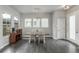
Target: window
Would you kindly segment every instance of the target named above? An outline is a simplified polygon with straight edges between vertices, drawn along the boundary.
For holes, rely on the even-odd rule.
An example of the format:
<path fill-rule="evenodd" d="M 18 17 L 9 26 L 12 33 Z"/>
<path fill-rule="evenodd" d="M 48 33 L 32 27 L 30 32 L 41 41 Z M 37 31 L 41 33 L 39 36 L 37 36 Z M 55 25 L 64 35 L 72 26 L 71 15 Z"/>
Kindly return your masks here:
<path fill-rule="evenodd" d="M 48 27 L 48 19 L 46 18 L 42 18 L 41 21 L 41 27 Z"/>
<path fill-rule="evenodd" d="M 40 27 L 40 19 L 35 19 L 37 18 L 33 19 L 33 27 Z"/>
<path fill-rule="evenodd" d="M 25 27 L 32 27 L 32 19 L 28 18 L 29 19 L 25 19 Z"/>
<path fill-rule="evenodd" d="M 17 29 L 18 29 L 18 18 L 16 17 L 14 17 L 14 28 Z"/>
<path fill-rule="evenodd" d="M 32 18 L 28 18 L 26 19 L 25 20 L 25 27 L 30 27 L 37 28 L 41 27 L 39 28 L 47 28 L 48 26 L 48 18 L 36 18 L 30 19 Z"/>
<path fill-rule="evenodd" d="M 11 16 L 8 14 L 2 14 L 3 20 L 3 36 L 9 35 L 10 34 L 11 24 Z"/>

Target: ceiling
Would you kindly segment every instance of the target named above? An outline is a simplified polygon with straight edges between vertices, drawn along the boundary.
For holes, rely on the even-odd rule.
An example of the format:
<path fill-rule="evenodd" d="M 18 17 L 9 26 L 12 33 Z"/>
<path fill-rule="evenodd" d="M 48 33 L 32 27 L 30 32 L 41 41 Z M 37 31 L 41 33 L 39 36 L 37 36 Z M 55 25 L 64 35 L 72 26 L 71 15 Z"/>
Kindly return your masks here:
<path fill-rule="evenodd" d="M 21 13 L 33 13 L 37 12 L 41 13 L 52 12 L 60 8 L 62 6 L 60 5 L 12 5 L 10 6 Z"/>

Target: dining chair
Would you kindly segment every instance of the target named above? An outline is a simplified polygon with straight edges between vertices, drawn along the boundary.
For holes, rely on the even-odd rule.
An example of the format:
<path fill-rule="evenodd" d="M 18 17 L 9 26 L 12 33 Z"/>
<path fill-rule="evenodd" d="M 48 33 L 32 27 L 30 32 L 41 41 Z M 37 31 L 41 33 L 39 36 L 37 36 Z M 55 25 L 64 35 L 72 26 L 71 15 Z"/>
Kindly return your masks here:
<path fill-rule="evenodd" d="M 30 35 L 29 43 L 31 43 L 31 41 L 34 41 L 35 43 L 35 33 L 33 32 L 31 32 Z"/>

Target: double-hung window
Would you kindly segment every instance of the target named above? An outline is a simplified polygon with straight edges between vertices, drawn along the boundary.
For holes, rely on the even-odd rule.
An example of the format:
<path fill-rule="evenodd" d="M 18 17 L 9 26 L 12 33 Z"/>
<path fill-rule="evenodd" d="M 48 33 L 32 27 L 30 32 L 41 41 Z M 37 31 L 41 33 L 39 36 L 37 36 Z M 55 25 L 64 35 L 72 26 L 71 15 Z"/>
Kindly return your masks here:
<path fill-rule="evenodd" d="M 44 28 L 48 28 L 48 18 L 42 18 L 41 21 L 41 27 Z"/>
<path fill-rule="evenodd" d="M 10 34 L 11 26 L 11 15 L 4 13 L 6 14 L 2 14 L 3 20 L 3 36 L 9 35 Z"/>
<path fill-rule="evenodd" d="M 31 29 L 32 25 L 32 19 L 31 18 L 27 18 L 26 20 L 25 18 L 25 27 L 30 27 Z"/>
<path fill-rule="evenodd" d="M 34 18 L 33 21 L 33 27 L 39 28 L 40 26 L 40 19 L 38 18 Z"/>

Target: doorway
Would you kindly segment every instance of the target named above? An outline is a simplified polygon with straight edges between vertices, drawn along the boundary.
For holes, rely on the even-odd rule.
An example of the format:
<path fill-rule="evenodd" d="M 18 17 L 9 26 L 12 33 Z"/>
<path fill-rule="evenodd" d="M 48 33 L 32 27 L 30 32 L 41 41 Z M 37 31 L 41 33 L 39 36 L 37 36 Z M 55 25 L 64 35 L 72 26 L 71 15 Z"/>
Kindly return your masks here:
<path fill-rule="evenodd" d="M 71 15 L 73 16 L 70 16 L 69 21 L 69 35 L 70 39 L 76 40 L 75 39 L 75 15 Z"/>

